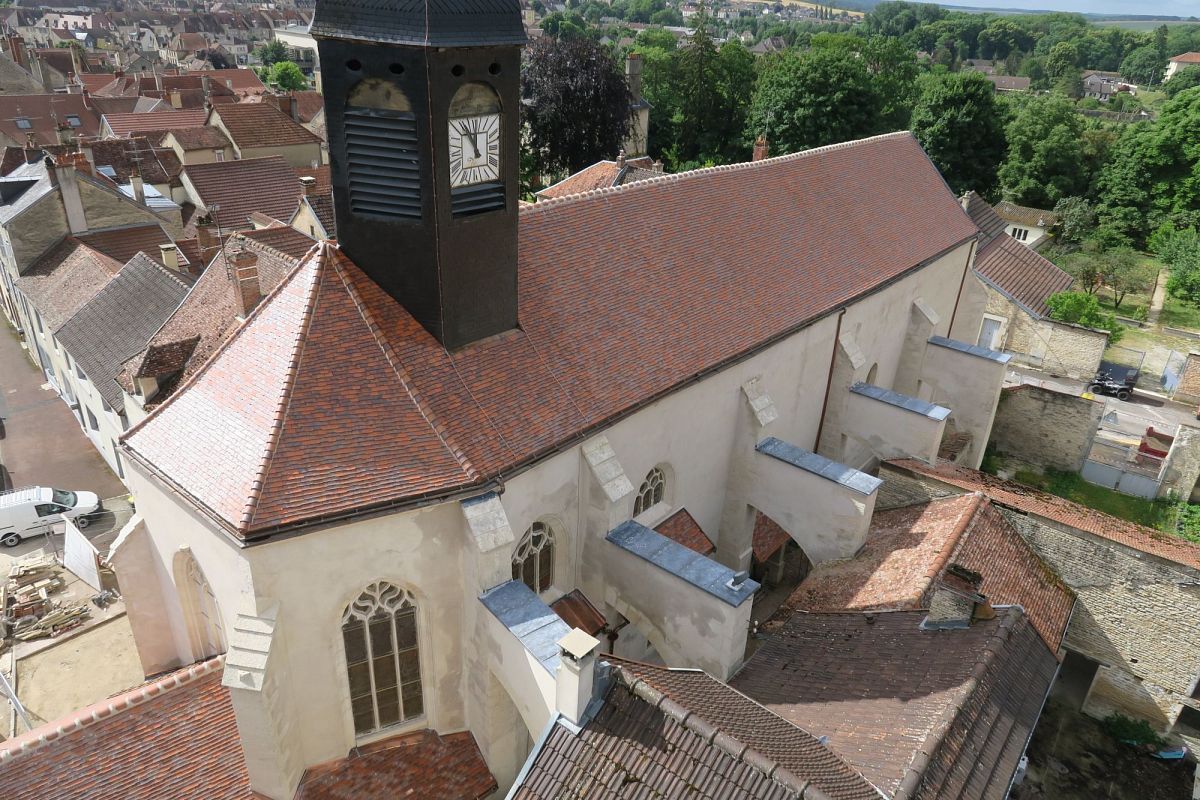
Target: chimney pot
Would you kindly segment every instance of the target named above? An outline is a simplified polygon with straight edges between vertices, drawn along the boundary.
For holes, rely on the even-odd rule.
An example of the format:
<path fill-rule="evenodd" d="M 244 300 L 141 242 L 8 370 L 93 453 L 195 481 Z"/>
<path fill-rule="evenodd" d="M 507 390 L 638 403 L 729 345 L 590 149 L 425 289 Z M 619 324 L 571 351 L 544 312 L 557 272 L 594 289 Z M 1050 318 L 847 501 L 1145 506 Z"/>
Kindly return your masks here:
<path fill-rule="evenodd" d="M 759 135 L 754 144 L 752 160 L 756 162 L 764 160 L 769 157 L 769 147 L 767 139 L 764 135 Z"/>
<path fill-rule="evenodd" d="M 616 163 L 619 169 L 626 167 L 626 154 L 623 148 L 618 153 Z"/>
<path fill-rule="evenodd" d="M 574 725 L 579 725 L 592 699 L 595 664 L 595 653 L 601 642 L 579 628 L 575 628 L 557 642 L 560 657 L 556 675 L 556 706 L 559 713 Z"/>
<path fill-rule="evenodd" d="M 303 176 L 298 179 L 304 191 L 304 196 L 312 196 L 317 194 L 317 178 L 310 176 Z"/>

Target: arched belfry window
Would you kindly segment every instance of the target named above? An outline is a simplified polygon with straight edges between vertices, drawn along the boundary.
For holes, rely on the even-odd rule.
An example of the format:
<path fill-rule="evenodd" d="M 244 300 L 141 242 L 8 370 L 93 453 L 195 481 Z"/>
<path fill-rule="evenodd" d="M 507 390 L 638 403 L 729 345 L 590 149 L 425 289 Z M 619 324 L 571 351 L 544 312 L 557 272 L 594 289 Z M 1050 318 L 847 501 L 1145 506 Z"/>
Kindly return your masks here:
<path fill-rule="evenodd" d="M 415 115 L 407 97 L 401 89 L 391 81 L 373 78 L 360 81 L 350 90 L 344 115 L 345 143 L 350 207 L 352 212 L 387 217 L 420 218 L 422 214 L 420 178 L 420 157 Z"/>
<path fill-rule="evenodd" d="M 174 570 L 176 585 L 182 604 L 193 657 L 198 661 L 226 651 L 226 644 L 222 621 L 214 592 L 190 549 L 186 546 L 180 548 L 175 557 Z"/>
<path fill-rule="evenodd" d="M 524 582 L 535 594 L 547 591 L 553 583 L 554 543 L 553 529 L 547 524 L 539 521 L 530 526 L 515 549 L 512 561 L 512 579 Z"/>
<path fill-rule="evenodd" d="M 452 213 L 458 217 L 500 209 L 505 206 L 505 190 L 503 179 L 502 111 L 499 96 L 493 88 L 485 83 L 471 82 L 463 85 L 456 92 L 450 103 L 448 139 Z"/>
<path fill-rule="evenodd" d="M 634 506 L 634 517 L 638 516 L 655 505 L 665 500 L 667 481 L 665 471 L 660 467 L 656 467 L 650 470 L 638 491 Z"/>
<path fill-rule="evenodd" d="M 424 712 L 417 632 L 417 605 L 411 593 L 388 582 L 376 582 L 367 587 L 345 610 L 341 620 L 355 733 L 361 735 L 419 717 Z"/>

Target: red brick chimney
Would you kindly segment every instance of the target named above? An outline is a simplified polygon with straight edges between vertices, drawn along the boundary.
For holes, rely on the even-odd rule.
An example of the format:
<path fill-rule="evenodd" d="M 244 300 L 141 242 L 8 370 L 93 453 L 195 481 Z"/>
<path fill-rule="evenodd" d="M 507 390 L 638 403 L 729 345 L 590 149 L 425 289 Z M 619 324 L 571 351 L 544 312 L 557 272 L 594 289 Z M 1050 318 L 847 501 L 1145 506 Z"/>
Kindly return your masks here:
<path fill-rule="evenodd" d="M 755 162 L 764 160 L 769 157 L 769 148 L 767 138 L 763 135 L 759 135 L 754 144 L 752 159 Z"/>
<path fill-rule="evenodd" d="M 257 254 L 247 250 L 239 250 L 229 254 L 228 258 L 232 272 L 239 317 L 244 319 L 252 312 L 262 298 L 261 287 L 257 265 Z"/>
<path fill-rule="evenodd" d="M 312 196 L 318 194 L 318 187 L 317 178 L 310 176 L 304 176 L 299 178 L 305 196 Z"/>

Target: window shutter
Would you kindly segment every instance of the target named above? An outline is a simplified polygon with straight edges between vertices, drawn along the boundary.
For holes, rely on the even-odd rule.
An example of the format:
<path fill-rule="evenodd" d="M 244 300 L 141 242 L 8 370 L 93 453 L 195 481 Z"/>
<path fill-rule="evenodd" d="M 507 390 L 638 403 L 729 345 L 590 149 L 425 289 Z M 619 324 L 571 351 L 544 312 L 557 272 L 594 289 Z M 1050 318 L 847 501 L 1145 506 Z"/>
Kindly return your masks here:
<path fill-rule="evenodd" d="M 411 113 L 369 108 L 352 107 L 345 110 L 345 127 L 350 205 L 353 212 L 380 216 L 418 219 L 422 216 L 420 178 L 420 164 L 415 115 Z"/>

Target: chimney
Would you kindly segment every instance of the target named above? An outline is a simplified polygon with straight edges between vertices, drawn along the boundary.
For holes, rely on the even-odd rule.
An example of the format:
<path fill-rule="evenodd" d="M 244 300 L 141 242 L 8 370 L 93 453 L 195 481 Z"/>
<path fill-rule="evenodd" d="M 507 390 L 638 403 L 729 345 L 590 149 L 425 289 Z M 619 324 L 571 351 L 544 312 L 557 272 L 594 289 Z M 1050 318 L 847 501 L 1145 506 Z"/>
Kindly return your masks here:
<path fill-rule="evenodd" d="M 177 272 L 181 272 L 179 258 L 179 254 L 176 243 L 159 244 L 160 254 L 160 259 L 167 269 Z"/>
<path fill-rule="evenodd" d="M 83 87 L 81 93 L 82 98 L 84 107 L 90 110 L 93 106 L 89 90 L 85 87 Z"/>
<path fill-rule="evenodd" d="M 755 162 L 764 160 L 769 157 L 769 148 L 767 138 L 760 134 L 756 139 L 754 145 L 752 159 Z"/>
<path fill-rule="evenodd" d="M 624 169 L 626 165 L 626 154 L 623 148 L 618 153 L 616 163 L 618 170 Z"/>
<path fill-rule="evenodd" d="M 652 165 L 652 171 L 656 173 L 662 174 L 664 171 L 664 163 L 660 160 L 655 160 Z"/>
<path fill-rule="evenodd" d="M 245 319 L 253 310 L 262 298 L 261 288 L 257 264 L 257 255 L 247 250 L 239 250 L 228 254 L 228 258 L 232 274 L 240 318 Z"/>
<path fill-rule="evenodd" d="M 180 89 L 171 89 L 169 93 L 169 101 L 171 106 L 175 109 L 182 109 L 182 101 Z"/>
<path fill-rule="evenodd" d="M 77 173 L 80 161 L 86 164 L 86 157 L 81 153 L 66 153 L 56 159 L 47 159 L 47 166 L 53 184 L 58 188 L 67 218 L 69 229 L 72 234 L 85 233 L 88 228 L 77 179 Z"/>
<path fill-rule="evenodd" d="M 197 240 L 200 252 L 201 260 L 206 266 L 213 257 L 220 244 L 215 227 L 212 223 L 207 224 L 199 224 L 197 227 Z"/>
<path fill-rule="evenodd" d="M 140 175 L 140 171 L 138 167 L 135 163 L 130 175 L 130 183 L 135 201 L 144 206 L 145 200 L 144 181 Z"/>
<path fill-rule="evenodd" d="M 294 93 L 287 95 L 286 99 L 288 107 L 287 112 L 289 114 L 293 121 L 299 123 L 298 104 L 298 100 Z"/>
<path fill-rule="evenodd" d="M 632 51 L 627 57 L 626 62 L 626 77 L 628 88 L 635 104 L 642 100 L 642 63 L 641 54 Z"/>
<path fill-rule="evenodd" d="M 559 649 L 559 663 L 556 674 L 556 710 L 573 724 L 579 726 L 592 699 L 595 664 L 595 654 L 600 642 L 579 628 L 575 628 L 556 643 Z"/>
<path fill-rule="evenodd" d="M 233 80 L 230 78 L 226 78 L 225 81 L 226 88 L 232 91 L 234 87 L 233 86 Z"/>
<path fill-rule="evenodd" d="M 303 188 L 303 192 L 305 196 L 312 196 L 317 194 L 317 178 L 310 176 L 303 176 L 299 178 L 300 183 Z"/>
<path fill-rule="evenodd" d="M 983 580 L 980 574 L 955 563 L 949 566 L 934 586 L 927 617 L 921 624 L 922 629 L 943 629 L 966 628 L 976 619 L 991 619 L 996 615 L 986 597 L 978 592 Z"/>
<path fill-rule="evenodd" d="M 66 88 L 68 94 L 78 94 L 80 90 L 81 84 L 79 83 L 75 72 L 68 72 L 66 78 Z"/>
<path fill-rule="evenodd" d="M 125 74 L 124 70 L 119 69 L 114 71 L 113 76 L 114 74 L 114 79 L 119 80 L 123 78 Z"/>

